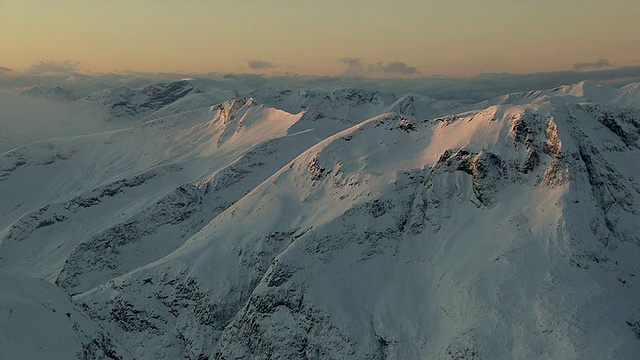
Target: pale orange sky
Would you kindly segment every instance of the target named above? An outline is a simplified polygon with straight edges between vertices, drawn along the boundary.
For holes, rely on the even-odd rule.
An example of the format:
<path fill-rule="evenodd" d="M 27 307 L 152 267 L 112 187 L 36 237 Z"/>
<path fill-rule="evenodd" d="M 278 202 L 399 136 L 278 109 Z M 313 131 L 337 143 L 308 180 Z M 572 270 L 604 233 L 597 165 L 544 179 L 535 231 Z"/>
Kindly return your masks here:
<path fill-rule="evenodd" d="M 408 0 L 402 1 L 348 0 L 181 0 L 0 0 L 0 67 L 21 70 L 41 61 L 70 61 L 79 63 L 78 70 L 86 72 L 117 72 L 128 71 L 163 72 L 221 72 L 294 73 L 314 75 L 340 75 L 346 70 L 371 76 L 468 76 L 483 72 L 535 72 L 573 69 L 575 63 L 592 63 L 599 66 L 640 66 L 640 0 L 527 1 L 519 0 Z"/>

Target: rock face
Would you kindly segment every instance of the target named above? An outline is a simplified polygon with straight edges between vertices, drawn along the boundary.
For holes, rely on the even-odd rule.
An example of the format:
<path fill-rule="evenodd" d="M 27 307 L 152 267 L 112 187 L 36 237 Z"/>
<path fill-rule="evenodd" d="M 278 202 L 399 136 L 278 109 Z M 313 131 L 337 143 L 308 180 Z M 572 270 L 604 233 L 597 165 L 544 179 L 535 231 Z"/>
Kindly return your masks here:
<path fill-rule="evenodd" d="M 71 139 L 53 139 L 14 149 L 0 157 L 0 190 L 8 196 L 0 205 L 0 268 L 11 273 L 48 280 L 72 296 L 70 302 L 96 332 L 67 332 L 79 358 L 194 359 L 388 359 L 635 358 L 640 350 L 640 282 L 638 278 L 640 251 L 640 113 L 631 100 L 635 86 L 613 89 L 586 83 L 554 89 L 508 95 L 475 105 L 444 105 L 415 94 L 398 95 L 355 89 L 292 89 L 238 93 L 222 103 L 201 104 L 214 91 L 185 81 L 132 90 L 107 90 L 81 101 L 100 99 L 99 106 L 117 110 L 121 116 L 145 120 L 130 128 Z"/>
<path fill-rule="evenodd" d="M 145 115 L 176 102 L 189 94 L 200 92 L 194 84 L 187 81 L 177 81 L 177 82 L 153 84 L 145 87 L 139 90 L 122 87 L 104 90 L 93 93 L 86 97 L 83 101 L 105 109 L 114 117 L 118 118 L 123 117 L 134 117 L 138 115 Z"/>

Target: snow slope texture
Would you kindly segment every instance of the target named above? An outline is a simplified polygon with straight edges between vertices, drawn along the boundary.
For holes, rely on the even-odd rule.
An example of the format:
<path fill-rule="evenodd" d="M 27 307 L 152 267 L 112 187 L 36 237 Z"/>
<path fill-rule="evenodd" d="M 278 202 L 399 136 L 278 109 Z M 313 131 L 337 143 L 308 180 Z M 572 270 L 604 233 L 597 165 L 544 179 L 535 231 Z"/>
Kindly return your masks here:
<path fill-rule="evenodd" d="M 146 359 L 296 359 L 388 359 L 635 358 L 640 351 L 640 321 L 638 272 L 640 220 L 639 146 L 640 113 L 635 105 L 636 85 L 617 89 L 585 82 L 555 89 L 510 94 L 474 105 L 439 102 L 413 94 L 392 94 L 354 89 L 240 89 L 230 100 L 211 104 L 228 91 L 186 81 L 125 92 L 129 110 L 139 103 L 152 104 L 140 111 L 118 113 L 122 121 L 135 120 L 134 126 L 88 136 L 41 141 L 5 152 L 0 159 L 1 219 L 0 266 L 13 285 L 45 286 L 60 296 L 62 290 L 24 276 L 46 279 L 72 295 L 63 306 L 76 306 L 118 356 Z M 83 349 L 89 337 L 62 329 L 73 345 L 69 349 Z M 107 93 L 102 92 L 99 108 L 114 109 Z M 30 338 L 22 336 L 16 346 L 26 347 Z M 44 316 L 40 328 L 51 327 Z M 18 349 L 6 341 L 2 347 Z"/>

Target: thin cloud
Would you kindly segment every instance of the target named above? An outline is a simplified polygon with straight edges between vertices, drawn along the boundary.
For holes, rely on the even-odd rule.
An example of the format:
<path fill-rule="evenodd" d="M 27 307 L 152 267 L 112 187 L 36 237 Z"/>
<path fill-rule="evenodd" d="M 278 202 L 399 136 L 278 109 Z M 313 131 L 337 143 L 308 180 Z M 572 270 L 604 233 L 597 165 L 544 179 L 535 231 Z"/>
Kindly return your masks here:
<path fill-rule="evenodd" d="M 247 63 L 250 69 L 255 70 L 266 70 L 278 68 L 280 65 L 275 63 L 263 60 L 247 60 Z"/>
<path fill-rule="evenodd" d="M 609 60 L 605 59 L 600 59 L 600 60 L 593 62 L 583 62 L 575 63 L 574 65 L 574 69 L 578 71 L 589 69 L 613 68 L 614 66 Z"/>
<path fill-rule="evenodd" d="M 60 61 L 56 60 L 45 60 L 34 64 L 29 67 L 25 72 L 29 74 L 45 75 L 62 74 L 69 74 L 77 71 L 80 66 L 80 62 L 69 60 Z"/>
<path fill-rule="evenodd" d="M 137 87 L 160 81 L 168 77 L 172 79 L 176 77 L 163 74 L 150 74 L 149 78 L 138 74 L 102 74 L 88 75 L 79 73 L 80 63 L 76 61 L 56 61 L 44 60 L 34 64 L 23 70 L 16 70 L 0 67 L 0 93 L 7 93 L 18 94 L 35 86 L 48 87 L 60 87 L 69 91 L 77 97 L 82 97 L 94 91 L 117 86 Z"/>
<path fill-rule="evenodd" d="M 347 66 L 343 74 L 345 76 L 359 76 L 380 74 L 395 75 L 413 75 L 420 74 L 416 67 L 410 66 L 403 62 L 397 61 L 389 63 L 388 64 L 381 61 L 373 64 L 367 64 L 362 60 L 358 58 L 342 58 L 337 60 L 338 62 Z"/>
<path fill-rule="evenodd" d="M 561 85 L 574 84 L 584 80 L 588 80 L 617 87 L 640 81 L 640 66 L 635 66 L 578 71 L 572 70 L 556 72 L 521 74 L 497 73 L 484 73 L 471 78 L 435 77 L 421 77 L 402 66 L 380 63 L 368 64 L 357 58 L 345 58 L 336 60 L 346 68 L 345 76 L 309 76 L 294 74 L 273 74 L 269 77 L 256 74 L 192 73 L 150 73 L 130 72 L 117 74 L 111 73 L 93 74 L 89 75 L 70 70 L 78 67 L 71 62 L 57 67 L 43 66 L 39 63 L 27 70 L 0 70 L 0 93 L 17 93 L 35 86 L 52 87 L 58 86 L 69 91 L 79 99 L 94 91 L 121 86 L 132 88 L 139 88 L 151 83 L 174 81 L 187 77 L 211 79 L 226 84 L 240 84 L 245 87 L 279 86 L 293 88 L 311 88 L 321 86 L 345 86 L 384 91 L 397 94 L 410 92 L 422 94 L 437 99 L 456 99 L 473 103 L 508 93 L 552 88 Z M 404 69 L 405 73 L 399 72 L 386 72 L 381 74 L 392 74 L 389 78 L 381 79 L 376 76 L 366 77 L 374 70 L 382 71 L 385 67 L 391 70 Z M 34 71 L 49 72 L 54 70 L 67 72 L 51 74 L 35 74 Z M 285 69 L 287 65 L 281 64 L 279 69 Z"/>
<path fill-rule="evenodd" d="M 367 66 L 368 73 L 400 74 L 405 75 L 411 75 L 420 74 L 416 67 L 410 66 L 403 62 L 396 61 L 386 64 L 382 62 Z"/>
<path fill-rule="evenodd" d="M 360 58 L 342 58 L 337 60 L 338 62 L 347 66 L 343 74 L 345 76 L 362 76 L 365 71 L 365 66 Z"/>

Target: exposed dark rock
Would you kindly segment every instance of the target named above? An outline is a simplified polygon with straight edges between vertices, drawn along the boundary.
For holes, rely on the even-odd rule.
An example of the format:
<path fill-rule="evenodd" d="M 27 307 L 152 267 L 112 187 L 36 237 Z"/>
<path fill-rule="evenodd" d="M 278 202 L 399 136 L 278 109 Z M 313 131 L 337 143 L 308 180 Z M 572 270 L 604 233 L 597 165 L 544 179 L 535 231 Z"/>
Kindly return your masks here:
<path fill-rule="evenodd" d="M 102 333 L 98 333 L 95 338 L 91 339 L 89 342 L 82 345 L 82 351 L 79 353 L 77 355 L 80 360 L 95 360 L 102 359 L 121 360 L 123 357 L 118 354 L 114 345 L 111 339 Z"/>

